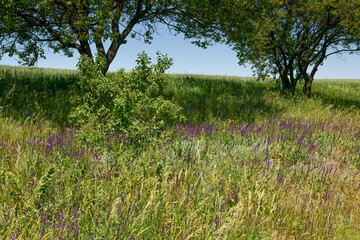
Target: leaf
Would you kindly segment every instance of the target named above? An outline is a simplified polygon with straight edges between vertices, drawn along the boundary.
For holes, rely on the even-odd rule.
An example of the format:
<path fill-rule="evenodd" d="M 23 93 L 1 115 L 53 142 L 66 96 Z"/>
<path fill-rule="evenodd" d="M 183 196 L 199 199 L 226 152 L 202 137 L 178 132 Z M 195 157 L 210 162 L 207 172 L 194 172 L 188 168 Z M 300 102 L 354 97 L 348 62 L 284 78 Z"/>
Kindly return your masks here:
<path fill-rule="evenodd" d="M 11 196 L 17 200 L 18 200 L 18 197 L 23 195 L 20 185 L 20 181 L 19 180 L 14 173 L 10 172 L 6 172 L 5 175 L 10 187 L 11 191 Z"/>
<path fill-rule="evenodd" d="M 52 178 L 55 172 L 55 166 L 53 165 L 51 166 L 50 166 L 43 176 L 40 181 L 36 192 L 37 196 L 37 199 L 35 203 L 39 209 L 40 206 L 40 201 L 46 199 L 48 196 L 49 192 L 48 190 L 50 189 L 52 181 Z"/>

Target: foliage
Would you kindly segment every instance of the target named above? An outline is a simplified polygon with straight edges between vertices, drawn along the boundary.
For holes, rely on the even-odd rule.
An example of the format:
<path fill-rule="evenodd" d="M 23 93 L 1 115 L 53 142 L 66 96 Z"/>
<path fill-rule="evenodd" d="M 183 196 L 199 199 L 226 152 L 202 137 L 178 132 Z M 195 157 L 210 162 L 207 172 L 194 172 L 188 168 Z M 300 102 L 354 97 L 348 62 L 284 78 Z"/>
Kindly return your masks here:
<path fill-rule="evenodd" d="M 359 12 L 360 1 L 318 1 L 310 0 L 294 1 L 290 0 L 286 1 L 245 1 L 229 0 L 216 4 L 207 0 L 200 0 L 196 1 L 185 1 L 190 11 L 202 21 L 190 21 L 180 17 L 179 28 L 190 29 L 187 38 L 198 38 L 203 37 L 217 42 L 222 41 L 231 45 L 238 55 L 240 65 L 250 63 L 261 78 L 269 74 L 280 78 L 284 90 L 293 92 L 298 81 L 304 80 L 304 92 L 307 96 L 311 96 L 311 88 L 315 73 L 328 56 L 345 52 L 353 53 L 360 50 L 360 39 L 358 34 Z M 205 28 L 201 22 L 211 22 Z"/>
<path fill-rule="evenodd" d="M 155 30 L 156 24 L 171 14 L 178 12 L 175 6 L 176 1 L 153 0 L 149 1 L 137 0 L 126 1 L 122 0 L 117 1 L 87 0 L 83 1 L 75 0 L 71 1 L 59 0 L 39 1 L 23 1 L 2 0 L 0 6 L 0 56 L 7 52 L 10 56 L 17 55 L 23 64 L 34 65 L 39 58 L 45 58 L 45 49 L 50 48 L 56 53 L 61 51 L 67 56 L 72 56 L 74 50 L 93 59 L 91 46 L 95 45 L 97 55 L 105 59 L 103 73 L 107 72 L 109 66 L 115 57 L 120 46 L 126 43 L 129 37 L 141 39 L 149 43 Z M 104 41 L 110 41 L 110 46 L 107 51 L 104 45 Z"/>
<path fill-rule="evenodd" d="M 151 64 L 151 60 L 144 52 L 138 55 L 137 65 L 129 74 L 122 70 L 114 74 L 104 76 L 101 71 L 105 62 L 100 57 L 94 65 L 89 58 L 83 56 L 78 65 L 81 73 L 80 84 L 80 88 L 83 94 L 79 104 L 72 112 L 72 123 L 79 127 L 86 140 L 92 143 L 101 140 L 113 132 L 128 133 L 132 134 L 135 138 L 139 138 L 147 132 L 151 132 L 156 129 L 161 130 L 167 125 L 177 121 L 182 121 L 181 108 L 163 97 L 165 88 L 165 83 L 166 79 L 165 72 L 172 64 L 172 60 L 159 53 L 157 55 L 157 64 Z"/>
<path fill-rule="evenodd" d="M 302 96 L 283 96 L 268 82 L 257 82 L 250 79 L 176 75 L 164 83 L 165 93 L 185 108 L 186 114 L 194 116 L 185 123 L 170 125 L 159 134 L 150 133 L 157 141 L 142 143 L 132 141 L 132 135 L 118 133 L 103 139 L 103 147 L 77 142 L 80 132 L 70 127 L 52 127 L 51 121 L 40 118 L 36 121 L 12 118 L 3 110 L 0 115 L 0 239 L 221 239 L 359 239 L 360 209 L 359 167 L 360 157 L 360 113 L 359 80 L 318 81 L 313 84 L 323 85 L 314 89 L 314 97 L 310 99 Z M 29 96 L 33 101 L 42 102 L 41 93 Z M 55 111 L 64 112 L 65 104 L 54 105 Z M 50 105 L 58 96 L 47 94 Z M 25 81 L 18 81 L 19 88 L 26 86 Z M 223 107 L 222 116 L 217 115 L 222 103 Z M 62 79 L 66 82 L 72 75 L 67 75 Z M 68 96 L 72 93 L 70 88 L 66 88 Z M 32 70 L 28 75 L 40 73 Z M 236 109 L 239 104 L 244 112 Z"/>
<path fill-rule="evenodd" d="M 359 18 L 360 20 L 360 10 L 359 12 L 360 5 L 360 1 L 358 0 L 355 0 L 351 1 L 339 1 L 336 3 L 340 6 L 337 7 L 337 14 L 341 17 L 342 25 L 349 29 L 352 34 L 356 36 L 360 37 L 360 23 Z M 344 7 L 344 3 L 346 7 Z"/>

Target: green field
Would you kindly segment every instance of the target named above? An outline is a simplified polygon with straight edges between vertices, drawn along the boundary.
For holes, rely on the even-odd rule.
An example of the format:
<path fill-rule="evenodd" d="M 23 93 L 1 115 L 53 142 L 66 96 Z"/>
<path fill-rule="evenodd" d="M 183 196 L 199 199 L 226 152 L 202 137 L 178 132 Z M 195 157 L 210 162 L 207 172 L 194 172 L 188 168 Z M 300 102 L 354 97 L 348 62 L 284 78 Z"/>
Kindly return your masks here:
<path fill-rule="evenodd" d="M 186 121 L 168 126 L 161 132 L 150 132 L 153 141 L 138 143 L 128 134 L 113 134 L 106 137 L 97 146 L 77 141 L 77 129 L 70 126 L 68 115 L 79 99 L 76 71 L 19 68 L 0 66 L 0 239 L 333 239 L 360 239 L 360 80 L 315 80 L 312 99 L 304 97 L 299 86 L 294 96 L 282 95 L 277 85 L 270 81 L 263 82 L 250 78 L 186 75 L 169 75 L 164 97 L 182 106 Z"/>

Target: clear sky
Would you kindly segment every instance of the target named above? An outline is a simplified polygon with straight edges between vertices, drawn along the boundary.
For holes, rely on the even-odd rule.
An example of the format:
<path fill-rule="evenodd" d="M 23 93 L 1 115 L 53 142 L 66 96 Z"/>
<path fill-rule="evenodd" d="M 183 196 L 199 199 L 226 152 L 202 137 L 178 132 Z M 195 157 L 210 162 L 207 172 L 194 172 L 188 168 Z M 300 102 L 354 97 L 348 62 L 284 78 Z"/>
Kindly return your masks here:
<path fill-rule="evenodd" d="M 169 33 L 166 27 L 161 27 L 150 45 L 137 40 L 129 38 L 127 44 L 121 46 L 117 55 L 110 67 L 110 71 L 115 71 L 121 68 L 129 70 L 135 66 L 135 61 L 139 52 L 145 51 L 155 60 L 156 52 L 159 51 L 174 59 L 174 64 L 169 72 L 174 73 L 221 75 L 236 76 L 241 76 L 243 77 L 252 76 L 252 72 L 250 67 L 239 66 L 235 52 L 231 50 L 228 46 L 220 44 L 203 49 L 191 44 L 191 40 L 185 40 L 182 34 L 174 36 Z M 360 79 L 360 55 L 354 54 L 350 55 L 345 53 L 344 55 L 340 56 L 333 55 L 326 60 L 323 66 L 320 66 L 319 70 L 314 78 L 341 79 Z M 38 63 L 38 67 L 66 69 L 76 69 L 76 65 L 79 55 L 75 53 L 73 58 L 69 58 L 59 54 L 53 55 L 50 49 L 46 59 L 41 59 Z M 0 61 L 0 65 L 17 65 L 17 59 L 5 56 Z"/>

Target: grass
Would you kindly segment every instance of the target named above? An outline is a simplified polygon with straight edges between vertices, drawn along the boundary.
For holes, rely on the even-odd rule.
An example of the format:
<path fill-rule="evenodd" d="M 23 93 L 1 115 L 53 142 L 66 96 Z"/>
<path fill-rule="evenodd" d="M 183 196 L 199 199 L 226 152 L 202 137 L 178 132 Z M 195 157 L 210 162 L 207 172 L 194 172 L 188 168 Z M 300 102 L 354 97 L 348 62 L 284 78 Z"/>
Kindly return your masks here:
<path fill-rule="evenodd" d="M 59 125 L 66 124 L 71 107 L 75 104 L 77 96 L 77 85 L 78 77 L 76 71 L 69 70 L 43 69 L 19 67 L 0 66 L 0 100 L 2 107 L 7 109 L 6 112 L 14 117 L 17 115 L 17 119 L 29 117 L 45 118 Z"/>
<path fill-rule="evenodd" d="M 67 114 L 76 103 L 76 72 L 66 73 L 2 68 L 0 130 L 0 236 L 4 239 L 288 239 L 360 239 L 360 98 L 359 94 L 360 82 L 337 81 L 333 82 L 318 81 L 313 88 L 315 97 L 308 99 L 299 94 L 292 96 L 281 96 L 276 86 L 268 82 L 259 82 L 249 79 L 183 75 L 170 75 L 166 97 L 178 103 L 183 107 L 187 122 L 170 126 L 151 142 L 139 145 L 126 135 L 107 136 L 100 147 L 79 143 L 76 137 L 77 131 L 67 124 Z"/>

